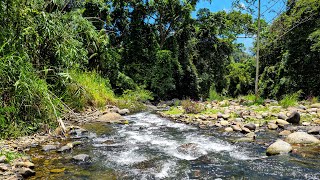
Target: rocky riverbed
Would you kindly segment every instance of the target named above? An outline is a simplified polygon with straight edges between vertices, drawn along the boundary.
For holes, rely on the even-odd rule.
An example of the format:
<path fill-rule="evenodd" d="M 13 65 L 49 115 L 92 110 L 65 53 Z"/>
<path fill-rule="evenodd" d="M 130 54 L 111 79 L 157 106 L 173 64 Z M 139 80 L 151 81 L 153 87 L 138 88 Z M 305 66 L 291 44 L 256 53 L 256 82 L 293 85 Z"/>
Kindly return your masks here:
<path fill-rule="evenodd" d="M 91 153 L 92 147 L 111 147 L 118 151 L 122 152 L 122 146 L 120 140 L 109 138 L 114 130 L 115 126 L 106 126 L 106 124 L 119 124 L 115 128 L 123 133 L 144 133 L 147 124 L 147 133 L 152 134 L 154 128 L 156 133 L 166 133 L 171 126 L 181 128 L 180 124 L 187 124 L 185 128 L 189 130 L 192 126 L 197 129 L 192 129 L 192 135 L 204 137 L 201 133 L 209 134 L 213 133 L 238 146 L 262 149 L 265 155 L 293 154 L 301 158 L 319 158 L 320 104 L 302 103 L 294 107 L 283 108 L 274 101 L 267 101 L 262 105 L 243 105 L 241 101 L 229 100 L 228 101 L 198 102 L 203 108 L 202 112 L 195 114 L 186 113 L 182 106 L 173 106 L 169 109 L 165 104 L 160 107 L 151 107 L 155 110 L 163 109 L 157 112 L 159 115 L 174 122 L 174 124 L 167 123 L 164 132 L 160 132 L 164 121 L 152 116 L 150 120 L 145 116 L 141 123 L 135 116 L 128 118 L 121 116 L 131 113 L 126 109 L 122 110 L 112 106 L 108 106 L 105 111 L 89 109 L 82 113 L 71 113 L 64 119 L 68 130 L 64 135 L 60 127 L 54 131 L 21 138 L 14 140 L 1 141 L 1 151 L 18 152 L 22 155 L 12 161 L 5 156 L 0 156 L 0 178 L 5 179 L 21 179 L 31 177 L 37 173 L 37 178 L 49 177 L 54 178 L 62 177 L 69 173 L 77 173 L 69 169 L 81 169 L 86 173 L 86 177 L 91 177 L 86 170 L 87 163 L 92 164 L 98 163 L 96 154 Z M 211 152 L 205 148 L 214 149 L 218 147 L 201 147 L 202 140 L 181 142 L 175 139 L 174 156 L 184 159 L 188 157 L 201 157 Z M 122 177 L 122 173 L 118 174 L 111 170 L 99 170 L 99 173 L 106 174 L 111 177 Z M 166 143 L 158 147 L 166 146 L 170 149 L 172 145 Z M 104 143 L 96 145 L 102 138 Z M 149 166 L 147 160 L 142 166 Z M 139 140 L 145 143 L 145 138 Z M 113 169 L 119 168 L 111 165 Z M 118 136 L 122 137 L 120 132 Z M 128 130 L 124 130 L 131 126 Z"/>

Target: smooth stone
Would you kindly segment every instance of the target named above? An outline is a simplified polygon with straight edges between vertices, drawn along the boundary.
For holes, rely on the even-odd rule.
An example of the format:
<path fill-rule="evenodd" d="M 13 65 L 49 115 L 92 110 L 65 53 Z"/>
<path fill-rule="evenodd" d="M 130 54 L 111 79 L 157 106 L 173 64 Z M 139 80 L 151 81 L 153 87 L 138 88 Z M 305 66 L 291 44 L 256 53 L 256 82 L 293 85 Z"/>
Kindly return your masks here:
<path fill-rule="evenodd" d="M 247 133 L 251 133 L 251 132 L 248 128 L 244 127 L 240 128 L 243 130 L 241 132 L 246 134 Z"/>
<path fill-rule="evenodd" d="M 302 105 L 301 105 L 299 105 L 298 108 L 304 110 L 308 109 L 304 106 Z"/>
<path fill-rule="evenodd" d="M 230 118 L 230 114 L 223 114 L 222 117 L 223 119 L 227 119 Z"/>
<path fill-rule="evenodd" d="M 285 114 L 281 113 L 279 113 L 277 117 L 278 117 L 278 119 L 286 120 L 287 118 L 287 116 Z"/>
<path fill-rule="evenodd" d="M 28 161 L 24 162 L 18 162 L 14 163 L 14 166 L 17 167 L 24 167 L 33 169 L 35 166 L 34 164 Z"/>
<path fill-rule="evenodd" d="M 315 126 L 317 127 L 314 127 L 308 131 L 308 134 L 312 134 L 316 135 L 320 134 L 320 127 L 319 126 Z"/>
<path fill-rule="evenodd" d="M 266 154 L 269 156 L 281 154 L 286 154 L 292 151 L 292 148 L 290 144 L 282 140 L 277 140 L 276 142 L 270 145 L 267 149 Z"/>
<path fill-rule="evenodd" d="M 72 147 L 69 146 L 71 145 L 67 145 L 63 146 L 59 149 L 58 148 L 57 152 L 64 152 L 71 151 Z"/>
<path fill-rule="evenodd" d="M 241 138 L 238 139 L 234 141 L 236 142 L 252 142 L 255 140 L 253 138 L 245 137 Z"/>
<path fill-rule="evenodd" d="M 8 165 L 9 166 L 10 165 L 4 164 L 0 164 L 0 171 L 8 171 L 9 169 Z"/>
<path fill-rule="evenodd" d="M 120 114 L 116 113 L 108 113 L 106 114 L 105 114 L 101 116 L 97 119 L 98 122 L 113 123 L 123 123 L 121 122 L 125 120 Z"/>
<path fill-rule="evenodd" d="M 76 161 L 80 161 L 85 162 L 89 160 L 90 160 L 90 156 L 86 154 L 78 154 L 80 155 L 73 156 L 72 159 Z"/>
<path fill-rule="evenodd" d="M 299 124 L 300 120 L 300 114 L 296 111 L 292 112 L 291 114 L 287 119 L 288 122 L 294 124 Z"/>
<path fill-rule="evenodd" d="M 311 135 L 306 133 L 307 132 L 295 132 L 291 134 L 287 136 L 288 137 L 284 140 L 291 144 L 306 144 L 319 143 L 320 141 L 315 137 Z"/>
<path fill-rule="evenodd" d="M 128 109 L 121 109 L 117 112 L 121 115 L 125 115 L 130 114 L 130 110 Z"/>
<path fill-rule="evenodd" d="M 256 129 L 256 125 L 252 123 L 250 123 L 245 125 L 244 126 L 244 127 L 250 129 L 248 130 L 255 131 Z"/>
<path fill-rule="evenodd" d="M 220 124 L 223 126 L 227 126 L 231 123 L 227 122 L 229 121 L 224 120 L 220 121 Z"/>
<path fill-rule="evenodd" d="M 273 123 L 269 123 L 268 125 L 268 129 L 272 130 L 276 130 L 278 127 L 279 126 Z"/>
<path fill-rule="evenodd" d="M 320 103 L 316 103 L 314 104 L 313 104 L 309 107 L 314 108 L 320 108 Z"/>
<path fill-rule="evenodd" d="M 237 125 L 232 125 L 231 128 L 235 131 L 242 131 L 241 127 Z"/>
<path fill-rule="evenodd" d="M 265 118 L 269 116 L 269 113 L 265 113 L 267 112 L 261 114 L 263 118 Z"/>
<path fill-rule="evenodd" d="M 43 151 L 47 151 L 56 150 L 58 147 L 55 145 L 43 145 L 42 148 Z"/>
<path fill-rule="evenodd" d="M 233 128 L 229 127 L 227 127 L 226 129 L 225 127 L 225 132 L 233 132 Z"/>
<path fill-rule="evenodd" d="M 292 133 L 290 132 L 292 131 L 287 130 L 284 130 L 280 132 L 279 135 L 283 136 L 287 136 Z"/>
<path fill-rule="evenodd" d="M 253 132 L 251 132 L 245 135 L 248 139 L 249 138 L 255 139 L 256 138 L 256 134 Z"/>
<path fill-rule="evenodd" d="M 311 124 L 311 122 L 303 122 L 302 125 L 305 126 L 310 126 Z"/>
<path fill-rule="evenodd" d="M 285 125 L 291 124 L 290 123 L 286 121 L 281 119 L 277 119 L 276 122 L 276 124 Z"/>
<path fill-rule="evenodd" d="M 317 119 L 313 121 L 313 123 L 318 124 L 320 125 L 320 119 Z"/>
<path fill-rule="evenodd" d="M 0 163 L 4 163 L 7 162 L 7 159 L 5 155 L 1 155 L 3 156 L 0 156 Z"/>
<path fill-rule="evenodd" d="M 23 176 L 25 178 L 32 176 L 36 175 L 35 174 L 35 171 L 34 171 L 29 168 L 24 167 L 20 168 L 16 171 Z"/>

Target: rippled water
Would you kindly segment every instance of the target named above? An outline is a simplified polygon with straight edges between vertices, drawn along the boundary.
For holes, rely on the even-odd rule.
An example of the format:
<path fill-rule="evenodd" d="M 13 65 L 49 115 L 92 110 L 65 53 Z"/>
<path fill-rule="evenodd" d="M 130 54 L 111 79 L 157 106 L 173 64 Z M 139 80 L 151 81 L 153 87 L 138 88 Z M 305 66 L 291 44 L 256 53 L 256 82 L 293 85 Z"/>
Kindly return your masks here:
<path fill-rule="evenodd" d="M 74 150 L 71 154 L 67 153 L 62 155 L 51 153 L 51 157 L 46 160 L 41 159 L 37 161 L 41 166 L 37 168 L 37 175 L 34 179 L 40 178 L 63 179 L 320 179 L 320 168 L 319 155 L 307 158 L 303 158 L 298 155 L 288 155 L 268 157 L 265 156 L 265 147 L 261 145 L 248 143 L 239 143 L 233 144 L 230 139 L 235 138 L 216 130 L 203 130 L 187 125 L 173 122 L 150 113 L 140 113 L 126 117 L 129 121 L 131 125 L 108 125 L 100 124 L 97 126 L 108 126 L 108 132 L 96 134 L 93 129 L 89 139 L 86 139 L 84 145 Z M 69 160 L 71 156 L 80 153 L 84 153 L 89 154 L 92 158 L 91 163 L 83 164 L 75 164 Z M 176 150 L 179 146 L 190 143 L 197 144 L 197 149 L 193 152 L 183 152 Z M 261 135 L 262 141 L 272 141 L 276 138 L 267 133 Z M 65 168 L 64 172 L 59 174 L 50 173 L 51 168 Z M 54 162 L 48 161 L 56 156 Z M 38 151 L 32 151 L 35 153 L 42 153 Z"/>

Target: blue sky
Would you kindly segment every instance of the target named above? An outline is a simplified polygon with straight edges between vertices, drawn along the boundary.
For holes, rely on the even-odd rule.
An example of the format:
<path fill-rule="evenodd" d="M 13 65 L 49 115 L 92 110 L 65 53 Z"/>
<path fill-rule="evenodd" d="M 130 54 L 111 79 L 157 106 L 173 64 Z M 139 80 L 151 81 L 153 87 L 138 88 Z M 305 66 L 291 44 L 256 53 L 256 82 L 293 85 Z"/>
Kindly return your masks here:
<path fill-rule="evenodd" d="M 272 21 L 278 14 L 280 12 L 285 10 L 285 5 L 282 0 L 261 0 L 261 12 L 263 15 L 262 19 L 263 18 L 268 22 L 272 22 Z M 212 12 L 223 11 L 223 10 L 228 11 L 232 10 L 232 0 L 212 0 L 211 4 L 208 1 L 202 0 L 197 4 L 196 11 L 197 11 L 202 8 L 207 8 L 211 10 Z M 243 39 L 245 38 L 241 38 L 237 40 L 239 41 L 237 42 L 243 43 L 247 49 L 249 52 L 249 48 L 252 47 L 253 39 L 249 38 Z M 192 16 L 196 17 L 196 12 L 192 12 Z M 257 2 L 256 5 L 257 7 Z"/>

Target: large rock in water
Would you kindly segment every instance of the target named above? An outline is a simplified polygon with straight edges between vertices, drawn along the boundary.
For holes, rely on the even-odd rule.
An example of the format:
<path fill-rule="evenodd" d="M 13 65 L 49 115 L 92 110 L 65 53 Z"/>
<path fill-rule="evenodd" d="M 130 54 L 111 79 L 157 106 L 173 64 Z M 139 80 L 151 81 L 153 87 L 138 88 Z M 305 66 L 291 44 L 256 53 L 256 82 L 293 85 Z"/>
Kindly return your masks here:
<path fill-rule="evenodd" d="M 80 155 L 73 156 L 72 159 L 76 161 L 87 162 L 89 159 L 90 161 L 90 156 L 86 154 L 78 154 Z"/>
<path fill-rule="evenodd" d="M 279 139 L 280 140 L 278 140 L 274 143 L 270 145 L 267 149 L 266 154 L 269 156 L 273 155 L 284 154 L 288 153 L 292 151 L 292 148 L 290 144 L 284 141 Z"/>
<path fill-rule="evenodd" d="M 295 111 L 291 113 L 287 119 L 287 122 L 294 124 L 299 124 L 300 120 L 300 114 L 296 111 Z"/>
<path fill-rule="evenodd" d="M 284 140 L 291 144 L 307 144 L 316 143 L 320 143 L 320 141 L 315 137 L 304 132 L 297 132 L 293 133 L 287 136 L 288 137 Z"/>
<path fill-rule="evenodd" d="M 186 155 L 190 155 L 191 156 L 196 157 L 196 158 L 201 156 L 204 155 L 198 145 L 199 144 L 191 143 L 187 143 L 189 144 L 184 144 L 178 147 L 177 146 L 177 151 Z"/>
<path fill-rule="evenodd" d="M 111 123 L 124 123 L 122 122 L 126 121 L 120 114 L 111 112 L 112 113 L 108 113 L 101 116 L 96 120 L 100 122 Z"/>

